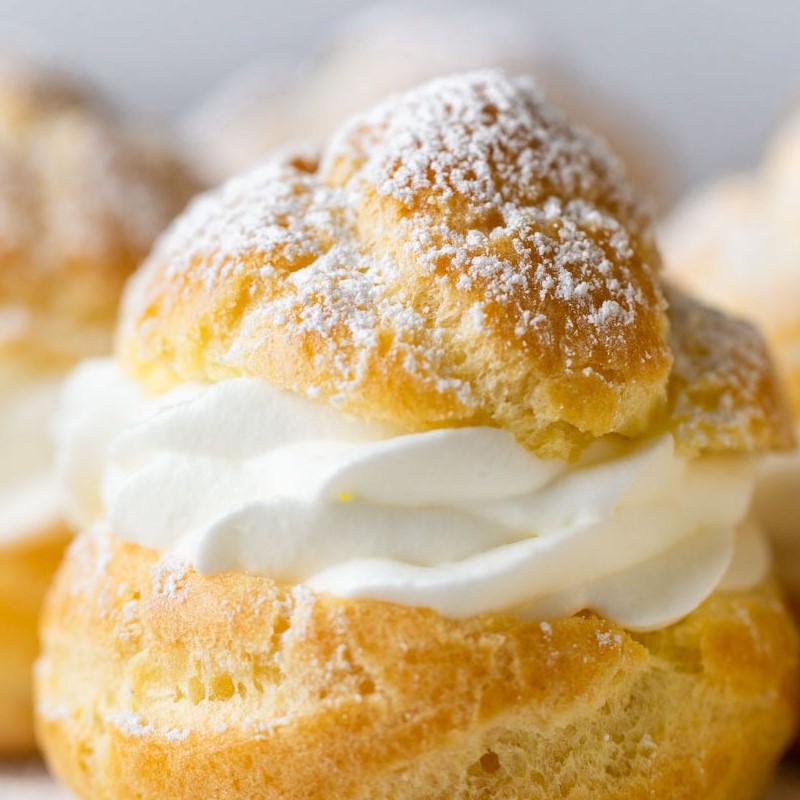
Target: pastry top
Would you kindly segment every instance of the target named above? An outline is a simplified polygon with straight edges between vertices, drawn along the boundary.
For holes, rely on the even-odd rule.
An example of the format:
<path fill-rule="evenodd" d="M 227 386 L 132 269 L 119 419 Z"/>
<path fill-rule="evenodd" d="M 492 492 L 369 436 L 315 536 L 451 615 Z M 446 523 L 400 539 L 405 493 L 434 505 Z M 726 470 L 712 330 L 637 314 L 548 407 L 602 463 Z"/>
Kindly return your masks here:
<path fill-rule="evenodd" d="M 793 425 L 768 348 L 757 328 L 747 321 L 736 319 L 703 305 L 679 290 L 667 287 L 670 305 L 671 339 L 674 363 L 669 386 L 668 416 L 667 423 L 685 453 L 757 451 L 763 449 L 785 449 L 793 446 Z"/>
<path fill-rule="evenodd" d="M 569 458 L 593 439 L 611 433 L 634 436 L 647 432 L 667 415 L 673 358 L 667 309 L 649 211 L 624 178 L 618 163 L 584 131 L 569 124 L 528 81 L 491 70 L 443 79 L 389 100 L 345 125 L 317 158 L 276 158 L 195 202 L 159 244 L 127 293 L 119 339 L 119 358 L 133 375 L 156 390 L 184 381 L 212 381 L 243 375 L 259 376 L 282 388 L 331 402 L 350 415 L 385 422 L 407 431 L 480 424 L 505 428 L 541 456 Z M 756 384 L 765 391 L 735 394 L 743 404 L 760 396 L 763 424 L 743 448 L 781 443 L 785 427 L 776 396 L 767 391 L 772 369 L 764 356 Z M 709 423 L 702 449 L 727 449 L 715 437 Z"/>
<path fill-rule="evenodd" d="M 0 352 L 15 352 L 61 363 L 108 349 L 117 303 L 125 280 L 146 254 L 157 236 L 198 188 L 193 176 L 166 143 L 126 125 L 92 93 L 67 76 L 36 63 L 12 57 L 0 58 Z"/>
<path fill-rule="evenodd" d="M 800 415 L 800 229 L 797 224 L 800 213 L 800 113 L 779 134 L 760 168 L 750 173 L 723 178 L 689 198 L 665 224 L 663 239 L 666 263 L 675 281 L 726 309 L 755 321 L 763 331 L 775 353 L 796 412 Z"/>

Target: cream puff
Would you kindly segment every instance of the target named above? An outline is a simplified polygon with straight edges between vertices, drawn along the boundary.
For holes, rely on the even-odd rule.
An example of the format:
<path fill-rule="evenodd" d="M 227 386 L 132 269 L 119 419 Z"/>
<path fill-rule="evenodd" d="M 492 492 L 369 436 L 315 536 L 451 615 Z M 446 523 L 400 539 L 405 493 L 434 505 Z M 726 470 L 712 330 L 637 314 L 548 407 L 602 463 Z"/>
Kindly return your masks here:
<path fill-rule="evenodd" d="M 664 225 L 663 238 L 667 266 L 674 280 L 705 298 L 757 323 L 771 346 L 795 414 L 796 425 L 800 426 L 800 229 L 797 222 L 800 217 L 800 113 L 796 114 L 778 135 L 758 170 L 722 179 L 686 200 Z M 800 611 L 800 451 L 766 457 L 761 466 L 755 500 L 755 513 L 773 537 L 779 571 Z"/>
<path fill-rule="evenodd" d="M 0 58 L 0 443 L 0 653 L 0 755 L 33 749 L 31 669 L 37 649 L 37 611 L 70 533 L 59 512 L 58 492 L 52 479 L 50 429 L 64 374 L 80 359 L 109 352 L 118 298 L 125 280 L 150 247 L 155 236 L 186 203 L 195 185 L 187 169 L 161 143 L 127 129 L 92 93 L 63 74 L 19 57 Z"/>
<path fill-rule="evenodd" d="M 471 69 L 501 66 L 514 72 L 531 73 L 570 115 L 608 139 L 622 156 L 634 181 L 646 189 L 661 207 L 667 207 L 675 198 L 675 180 L 679 172 L 668 157 L 656 132 L 622 104 L 567 66 L 555 48 L 548 45 L 530 13 L 503 14 L 489 4 L 468 6 L 451 0 L 435 3 L 424 0 L 384 0 L 354 13 L 334 29 L 321 56 L 301 65 L 272 60 L 249 65 L 229 79 L 186 117 L 185 134 L 197 153 L 198 162 L 212 181 L 222 180 L 257 163 L 274 148 L 298 140 L 322 141 L 347 117 L 393 92 L 405 90 L 431 78 Z"/>
<path fill-rule="evenodd" d="M 490 70 L 434 81 L 353 118 L 316 158 L 279 156 L 196 201 L 160 241 L 127 289 L 114 359 L 87 362 L 71 378 L 58 424 L 60 476 L 86 526 L 59 571 L 43 617 L 43 652 L 36 671 L 38 734 L 51 769 L 81 798 L 325 798 L 756 798 L 796 727 L 799 643 L 790 617 L 770 576 L 769 551 L 747 515 L 755 454 L 792 445 L 792 429 L 758 332 L 664 287 L 649 214 L 606 149 L 548 104 L 531 82 Z"/>

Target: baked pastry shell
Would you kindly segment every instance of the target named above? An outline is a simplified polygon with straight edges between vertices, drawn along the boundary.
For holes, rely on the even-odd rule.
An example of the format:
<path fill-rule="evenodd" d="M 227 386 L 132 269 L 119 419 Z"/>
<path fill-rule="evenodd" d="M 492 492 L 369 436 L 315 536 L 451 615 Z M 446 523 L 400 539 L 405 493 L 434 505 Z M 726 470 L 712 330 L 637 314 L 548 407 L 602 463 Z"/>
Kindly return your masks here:
<path fill-rule="evenodd" d="M 799 681 L 797 633 L 778 589 L 770 582 L 750 592 L 716 593 L 684 621 L 655 633 L 633 634 L 589 612 L 550 622 L 522 621 L 503 614 L 451 620 L 428 610 L 370 601 L 339 599 L 237 572 L 204 577 L 172 557 L 124 543 L 103 530 L 83 533 L 72 545 L 49 595 L 42 621 L 43 653 L 37 668 L 38 736 L 51 769 L 82 798 L 305 798 L 554 798 L 756 798 L 795 729 Z"/>
<path fill-rule="evenodd" d="M 21 755 L 35 751 L 31 669 L 38 652 L 38 622 L 41 605 L 70 537 L 68 529 L 61 523 L 56 522 L 15 544 L 0 547 L 0 658 L 0 756 Z"/>

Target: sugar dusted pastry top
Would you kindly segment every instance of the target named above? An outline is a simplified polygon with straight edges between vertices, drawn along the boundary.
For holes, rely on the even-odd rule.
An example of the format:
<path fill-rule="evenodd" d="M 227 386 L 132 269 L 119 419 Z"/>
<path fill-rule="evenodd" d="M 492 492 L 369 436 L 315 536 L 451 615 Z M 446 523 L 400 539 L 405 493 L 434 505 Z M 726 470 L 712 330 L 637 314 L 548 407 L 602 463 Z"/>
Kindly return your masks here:
<path fill-rule="evenodd" d="M 177 381 L 212 380 L 243 374 L 261 376 L 281 387 L 334 402 L 345 412 L 416 430 L 441 425 L 493 424 L 506 427 L 529 445 L 556 455 L 570 453 L 589 437 L 611 432 L 640 433 L 664 398 L 671 361 L 664 302 L 649 217 L 609 155 L 587 135 L 569 125 L 528 82 L 490 72 L 440 80 L 386 102 L 343 128 L 319 159 L 274 160 L 195 203 L 159 245 L 128 295 L 120 343 L 123 360 L 136 374 L 158 386 Z"/>
<path fill-rule="evenodd" d="M 666 303 L 648 209 L 627 183 L 614 159 L 584 131 L 574 128 L 539 95 L 532 83 L 494 71 L 438 80 L 387 101 L 347 124 L 317 158 L 274 159 L 197 201 L 161 241 L 127 294 L 118 351 L 126 368 L 153 388 L 246 375 L 261 377 L 282 388 L 334 403 L 344 412 L 411 430 L 470 425 L 503 426 L 536 453 L 559 457 L 574 455 L 593 438 L 611 433 L 638 436 L 666 413 L 672 359 Z M 688 449 L 779 444 L 785 437 L 766 357 L 748 378 L 754 388 L 736 395 L 737 425 L 751 413 L 759 417 L 748 443 L 728 429 L 724 446 L 711 425 L 680 424 Z M 704 414 L 708 407 L 683 403 L 681 415 Z M 743 338 L 758 350 L 759 340 L 748 332 Z"/>
<path fill-rule="evenodd" d="M 669 287 L 668 294 L 670 304 L 671 340 L 674 362 L 669 387 L 668 418 L 667 425 L 686 454 L 717 452 L 754 452 L 766 449 L 785 449 L 792 446 L 793 436 L 791 419 L 765 343 L 758 330 L 751 323 L 727 316 L 698 302 L 677 289 Z"/>
<path fill-rule="evenodd" d="M 118 298 L 125 280 L 149 250 L 153 241 L 197 189 L 187 169 L 163 142 L 131 129 L 87 89 L 61 73 L 27 60 L 5 55 L 0 61 L 0 352 L 18 353 L 61 363 L 108 349 Z"/>

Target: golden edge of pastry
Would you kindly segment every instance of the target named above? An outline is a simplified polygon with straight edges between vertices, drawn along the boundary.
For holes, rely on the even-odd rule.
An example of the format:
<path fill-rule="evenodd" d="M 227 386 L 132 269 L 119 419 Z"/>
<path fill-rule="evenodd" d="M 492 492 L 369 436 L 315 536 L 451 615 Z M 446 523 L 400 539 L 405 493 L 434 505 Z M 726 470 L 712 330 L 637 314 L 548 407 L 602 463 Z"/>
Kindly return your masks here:
<path fill-rule="evenodd" d="M 29 351 L 35 358 L 64 364 L 82 356 L 108 352 L 121 289 L 128 276 L 148 253 L 155 238 L 201 186 L 167 142 L 129 124 L 99 98 L 71 78 L 39 64 L 0 59 L 0 356 Z"/>
<path fill-rule="evenodd" d="M 766 344 L 757 328 L 749 322 L 728 316 L 697 301 L 676 288 L 665 286 L 670 305 L 671 336 L 670 341 L 675 363 L 670 378 L 666 427 L 673 431 L 679 451 L 689 457 L 712 452 L 756 452 L 789 449 L 795 444 L 794 427 L 782 386 Z"/>
<path fill-rule="evenodd" d="M 753 330 L 718 319 L 706 321 L 703 333 L 721 334 L 706 353 L 692 330 L 701 313 L 669 310 L 649 214 L 609 154 L 547 104 L 529 82 L 494 71 L 435 81 L 355 118 L 336 135 L 320 158 L 278 157 L 195 202 L 164 237 L 127 292 L 118 339 L 118 357 L 134 376 L 156 391 L 183 381 L 214 381 L 238 375 L 257 375 L 280 387 L 331 403 L 350 415 L 383 421 L 405 431 L 474 424 L 504 427 L 540 456 L 572 459 L 594 438 L 613 433 L 631 437 L 672 428 L 684 453 L 786 447 L 791 443 L 767 354 Z M 722 352 L 722 366 L 711 363 Z"/>
<path fill-rule="evenodd" d="M 434 81 L 351 120 L 332 140 L 320 159 L 278 157 L 196 202 L 162 240 L 128 292 L 119 339 L 119 355 L 132 372 L 155 389 L 180 381 L 213 380 L 244 374 L 261 376 L 277 386 L 331 402 L 352 415 L 385 421 L 405 430 L 488 424 L 507 428 L 532 449 L 553 456 L 572 456 L 593 437 L 612 432 L 635 435 L 645 430 L 654 411 L 664 402 L 670 365 L 665 304 L 656 273 L 658 264 L 648 212 L 605 149 L 548 105 L 529 81 L 490 71 Z"/>
<path fill-rule="evenodd" d="M 36 749 L 33 726 L 33 693 L 31 667 L 39 651 L 38 631 L 39 613 L 46 592 L 72 534 L 63 524 L 56 523 L 34 534 L 22 542 L 0 546 L 0 666 L 0 754 L 5 755 L 32 753 Z"/>
<path fill-rule="evenodd" d="M 347 601 L 239 573 L 204 577 L 172 558 L 125 543 L 97 528 L 75 541 L 48 599 L 43 621 L 44 655 L 38 666 L 38 732 L 52 769 L 81 797 L 101 797 L 260 798 L 394 798 L 552 798 L 557 791 L 565 797 L 755 799 L 795 728 L 799 666 L 797 635 L 779 594 L 771 584 L 749 592 L 717 593 L 682 622 L 652 634 L 634 635 L 590 613 L 543 624 L 490 615 L 451 621 L 430 611 L 370 601 Z"/>

